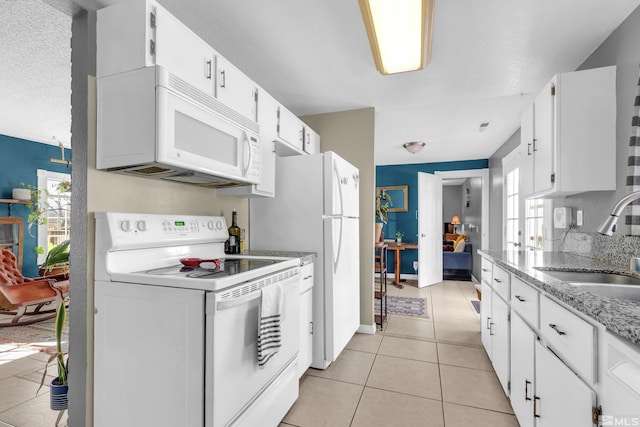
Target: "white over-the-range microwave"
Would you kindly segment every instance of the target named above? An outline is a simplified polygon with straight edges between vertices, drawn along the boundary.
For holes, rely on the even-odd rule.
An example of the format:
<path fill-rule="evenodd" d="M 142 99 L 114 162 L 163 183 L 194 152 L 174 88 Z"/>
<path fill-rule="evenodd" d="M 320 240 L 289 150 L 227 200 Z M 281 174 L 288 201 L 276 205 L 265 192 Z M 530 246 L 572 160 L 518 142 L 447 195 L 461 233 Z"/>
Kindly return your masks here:
<path fill-rule="evenodd" d="M 97 168 L 138 176 L 161 179 L 213 187 L 253 184 L 260 183 L 260 152 L 258 124 L 231 109 L 216 99 L 190 85 L 161 67 L 153 66 L 97 79 Z"/>

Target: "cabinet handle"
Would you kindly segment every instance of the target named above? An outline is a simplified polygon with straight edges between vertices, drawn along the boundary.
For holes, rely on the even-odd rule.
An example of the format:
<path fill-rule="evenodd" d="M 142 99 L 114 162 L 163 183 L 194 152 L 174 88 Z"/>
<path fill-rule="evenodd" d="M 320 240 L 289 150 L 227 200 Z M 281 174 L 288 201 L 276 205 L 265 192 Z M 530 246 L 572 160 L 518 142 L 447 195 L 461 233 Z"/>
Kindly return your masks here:
<path fill-rule="evenodd" d="M 531 401 L 531 398 L 528 397 L 528 387 L 531 382 L 527 380 L 525 380 L 525 400 L 527 401 Z"/>
<path fill-rule="evenodd" d="M 493 336 L 494 335 L 492 331 L 492 327 L 494 324 L 495 323 L 491 322 L 489 324 L 489 335 Z"/>
<path fill-rule="evenodd" d="M 537 140 L 535 137 L 533 140 L 533 151 L 536 152 L 537 150 Z"/>
<path fill-rule="evenodd" d="M 225 88 L 226 86 L 226 74 L 225 70 L 221 70 L 220 72 L 222 80 L 221 84 L 220 85 L 221 88 Z"/>
<path fill-rule="evenodd" d="M 549 323 L 549 327 L 555 331 L 560 335 L 566 335 L 566 333 L 562 331 L 559 330 L 556 324 Z"/>
<path fill-rule="evenodd" d="M 535 418 L 540 418 L 540 415 L 537 414 L 537 401 L 541 399 L 539 397 L 534 395 L 533 408 L 533 414 Z"/>
<path fill-rule="evenodd" d="M 488 272 L 491 270 L 487 269 L 482 269 L 483 272 Z"/>
<path fill-rule="evenodd" d="M 490 329 L 490 322 L 491 318 L 489 317 L 487 317 L 486 322 L 486 329 Z"/>
<path fill-rule="evenodd" d="M 206 71 L 206 78 L 210 80 L 212 77 L 212 62 L 211 60 L 207 60 L 206 63 L 207 66 Z"/>
<path fill-rule="evenodd" d="M 305 277 L 301 280 L 307 280 L 313 277 L 314 276 L 310 275 Z"/>
<path fill-rule="evenodd" d="M 500 279 L 494 278 L 494 281 L 498 283 L 501 283 L 502 281 Z"/>
<path fill-rule="evenodd" d="M 527 154 L 528 156 L 532 155 L 531 149 L 532 145 L 532 143 L 528 143 L 527 146 L 528 144 L 527 150 Z"/>
<path fill-rule="evenodd" d="M 515 295 L 515 297 L 518 301 L 523 302 L 527 301 L 526 300 L 520 296 L 519 295 Z"/>

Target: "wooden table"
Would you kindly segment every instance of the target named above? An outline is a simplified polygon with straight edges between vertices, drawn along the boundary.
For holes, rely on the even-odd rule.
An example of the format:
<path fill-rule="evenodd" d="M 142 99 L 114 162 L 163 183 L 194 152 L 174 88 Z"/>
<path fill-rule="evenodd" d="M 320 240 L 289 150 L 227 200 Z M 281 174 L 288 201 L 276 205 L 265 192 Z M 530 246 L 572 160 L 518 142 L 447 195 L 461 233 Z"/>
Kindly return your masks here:
<path fill-rule="evenodd" d="M 401 258 L 401 251 L 408 249 L 417 249 L 419 244 L 412 242 L 404 242 L 400 243 L 392 242 L 388 242 L 388 250 L 394 251 L 394 280 L 393 285 L 401 289 L 404 287 L 401 283 L 402 279 L 400 278 Z"/>

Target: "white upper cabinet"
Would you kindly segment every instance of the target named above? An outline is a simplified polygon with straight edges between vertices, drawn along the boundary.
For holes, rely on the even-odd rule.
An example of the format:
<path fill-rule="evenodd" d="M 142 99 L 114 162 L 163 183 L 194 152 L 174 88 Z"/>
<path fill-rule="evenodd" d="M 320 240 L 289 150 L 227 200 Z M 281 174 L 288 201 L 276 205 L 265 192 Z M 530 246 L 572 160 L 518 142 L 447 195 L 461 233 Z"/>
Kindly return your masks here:
<path fill-rule="evenodd" d="M 216 96 L 221 102 L 253 121 L 257 121 L 257 85 L 243 73 L 239 70 L 223 57 L 219 55 L 217 56 L 216 77 Z"/>
<path fill-rule="evenodd" d="M 320 138 L 319 134 L 309 127 L 305 125 L 304 130 L 304 151 L 309 154 L 315 154 L 320 152 Z"/>
<path fill-rule="evenodd" d="M 588 191 L 615 190 L 616 118 L 616 66 L 558 74 L 549 82 L 535 99 L 532 106 L 525 111 L 521 123 L 521 152 L 522 166 L 520 192 L 525 197 L 546 197 L 563 196 Z"/>
<path fill-rule="evenodd" d="M 305 127 L 303 122 L 296 116 L 288 110 L 286 108 L 280 107 L 278 117 L 278 135 L 279 139 L 289 144 L 301 153 L 304 151 L 304 143 Z"/>
<path fill-rule="evenodd" d="M 215 69 L 215 56 L 212 48 L 163 8 L 158 6 L 155 12 L 155 64 L 168 69 L 171 73 L 210 96 L 214 96 L 213 82 Z"/>

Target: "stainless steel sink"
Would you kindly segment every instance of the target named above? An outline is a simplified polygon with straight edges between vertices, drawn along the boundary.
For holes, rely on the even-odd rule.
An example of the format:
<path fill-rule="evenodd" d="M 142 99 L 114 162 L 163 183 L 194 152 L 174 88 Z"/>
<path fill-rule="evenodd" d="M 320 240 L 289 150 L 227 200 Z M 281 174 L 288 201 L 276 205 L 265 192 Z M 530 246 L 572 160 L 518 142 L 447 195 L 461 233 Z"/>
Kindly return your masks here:
<path fill-rule="evenodd" d="M 578 287 L 600 296 L 630 301 L 640 302 L 640 279 L 619 274 L 611 273 L 588 272 L 582 271 L 552 271 L 540 269 L 546 274 L 568 283 L 569 285 Z"/>
<path fill-rule="evenodd" d="M 590 272 L 582 271 L 565 271 L 543 270 L 541 269 L 542 272 L 555 278 L 566 282 L 570 282 L 586 284 L 586 283 L 607 284 L 632 285 L 640 285 L 640 279 L 619 274 L 611 273 Z"/>

